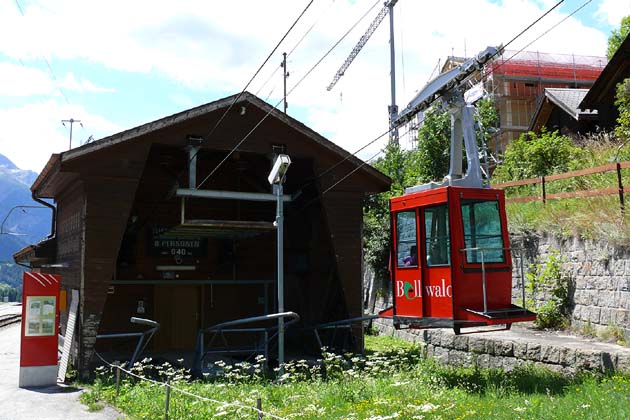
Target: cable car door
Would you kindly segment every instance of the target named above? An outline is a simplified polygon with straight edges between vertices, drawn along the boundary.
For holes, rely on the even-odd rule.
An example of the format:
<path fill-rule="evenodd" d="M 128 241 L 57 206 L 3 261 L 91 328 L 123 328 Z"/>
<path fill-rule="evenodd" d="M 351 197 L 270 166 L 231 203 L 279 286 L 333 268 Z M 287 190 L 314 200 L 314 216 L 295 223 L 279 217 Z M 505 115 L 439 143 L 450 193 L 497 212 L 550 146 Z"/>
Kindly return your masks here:
<path fill-rule="evenodd" d="M 394 214 L 395 232 L 395 262 L 394 283 L 395 315 L 403 317 L 423 317 L 421 266 L 419 256 L 418 236 L 419 237 L 418 209 L 412 209 L 398 212 Z"/>
<path fill-rule="evenodd" d="M 426 207 L 422 210 L 423 228 L 422 232 L 423 246 L 423 291 L 425 316 L 435 318 L 453 318 L 453 293 L 451 271 L 451 247 L 448 204 L 446 203 L 438 205 Z"/>

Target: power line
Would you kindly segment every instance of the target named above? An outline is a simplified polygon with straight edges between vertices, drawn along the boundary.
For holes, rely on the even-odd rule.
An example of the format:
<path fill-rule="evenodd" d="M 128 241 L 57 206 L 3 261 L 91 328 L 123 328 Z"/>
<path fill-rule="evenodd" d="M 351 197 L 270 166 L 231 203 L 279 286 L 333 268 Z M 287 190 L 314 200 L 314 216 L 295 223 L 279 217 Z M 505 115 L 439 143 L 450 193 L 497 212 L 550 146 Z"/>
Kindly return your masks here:
<path fill-rule="evenodd" d="M 277 107 L 283 100 L 283 98 L 272 107 L 269 110 L 255 126 L 242 138 L 205 178 L 198 184 L 198 188 L 202 186 L 227 160 L 249 137 L 268 117 Z M 366 16 L 378 2 L 378 1 L 358 19 L 330 49 L 320 58 L 292 88 L 288 91 L 286 96 L 288 96 L 311 74 L 314 69 L 318 67 L 325 58 L 329 55 Z M 230 107 L 235 103 L 233 102 Z"/>
<path fill-rule="evenodd" d="M 256 76 L 257 76 L 264 66 L 269 60 L 289 34 L 313 3 L 314 0 L 310 0 L 309 2 L 300 14 L 295 20 L 261 65 L 260 65 L 258 69 L 250 79 L 242 90 L 232 102 L 214 126 L 203 140 L 202 143 L 208 138 L 212 135 L 225 118 L 234 105 L 242 96 Z M 198 151 L 191 156 L 190 161 L 194 159 L 198 153 Z"/>
<path fill-rule="evenodd" d="M 329 5 L 320 15 L 315 21 L 303 35 L 300 39 L 294 46 L 287 55 L 287 59 L 294 52 L 307 36 L 319 22 L 321 19 L 328 11 L 334 2 L 334 0 L 329 3 Z M 255 94 L 257 96 L 277 73 L 277 72 L 282 67 L 278 66 L 257 91 Z"/>
<path fill-rule="evenodd" d="M 67 104 L 70 105 L 68 98 L 61 88 L 61 87 L 54 71 L 51 64 L 47 58 L 42 54 L 40 54 L 40 58 L 44 61 L 56 88 L 64 99 Z M 26 17 L 24 11 L 19 2 L 19 0 L 15 0 L 15 3 L 22 17 Z M 24 65 L 21 59 L 18 61 Z"/>
<path fill-rule="evenodd" d="M 312 181 L 303 185 L 302 188 L 304 188 L 331 171 L 349 159 L 350 157 L 355 155 L 385 135 L 387 135 L 391 130 L 387 131 L 376 138 L 370 141 L 355 152 L 341 160 L 334 165 L 315 177 Z M 557 7 L 565 0 L 561 0 L 553 6 L 542 15 L 511 39 L 505 46 L 509 45 L 525 33 Z M 531 44 L 536 41 L 579 11 L 593 0 L 589 0 L 569 15 L 553 26 L 523 48 L 527 48 Z M 333 185 L 325 190 L 322 195 L 330 190 L 366 164 L 380 153 L 383 151 L 381 151 L 366 161 L 365 161 L 359 165 L 351 172 Z M 410 132 L 412 130 L 408 130 L 406 134 Z M 510 59 L 514 57 L 513 55 Z"/>
<path fill-rule="evenodd" d="M 570 14 L 545 31 L 543 33 L 527 44 L 519 50 L 509 58 L 500 64 L 497 68 L 501 67 L 503 65 L 509 61 L 521 52 L 544 36 L 574 15 L 588 5 L 593 0 L 588 0 Z"/>

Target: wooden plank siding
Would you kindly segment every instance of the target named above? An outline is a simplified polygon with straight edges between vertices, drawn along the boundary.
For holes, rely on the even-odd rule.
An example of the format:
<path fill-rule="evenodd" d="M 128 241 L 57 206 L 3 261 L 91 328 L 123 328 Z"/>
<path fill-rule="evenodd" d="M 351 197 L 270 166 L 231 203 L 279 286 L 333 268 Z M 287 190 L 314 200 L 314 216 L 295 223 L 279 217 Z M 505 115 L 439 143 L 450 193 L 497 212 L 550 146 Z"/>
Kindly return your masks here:
<path fill-rule="evenodd" d="M 363 313 L 362 298 L 362 282 L 355 280 L 361 278 L 362 268 L 362 243 L 361 239 L 362 225 L 362 218 L 357 216 L 362 214 L 363 197 L 361 194 L 344 191 L 331 191 L 324 195 L 322 200 L 326 215 L 335 254 L 335 260 L 340 281 L 348 318 L 360 317 Z M 357 347 L 353 350 L 359 351 L 363 350 L 363 331 L 362 324 L 355 324 L 352 329 L 353 337 Z"/>
<path fill-rule="evenodd" d="M 204 232 L 207 243 L 194 255 L 165 255 L 152 247 L 154 231 L 177 228 L 182 219 L 182 199 L 173 195 L 177 188 L 188 188 L 187 135 L 206 136 L 232 100 L 227 98 L 137 127 L 55 156 L 36 184 L 59 203 L 58 240 L 62 246 L 56 262 L 70 261 L 68 267 L 60 270 L 65 288 L 79 288 L 81 297 L 77 366 L 83 378 L 90 373 L 97 333 L 123 332 L 137 329 L 128 322 L 131 315 L 157 319 L 164 325 L 152 344 L 154 350 L 191 348 L 191 332 L 216 323 L 276 311 L 276 230 L 249 237 L 223 232 Z M 297 349 L 314 349 L 315 339 L 308 326 L 362 315 L 362 201 L 367 194 L 385 191 L 391 181 L 373 168 L 354 157 L 295 120 L 275 110 L 249 93 L 232 108 L 212 137 L 207 138 L 197 156 L 197 180 L 199 185 L 225 160 L 221 167 L 203 184 L 202 189 L 272 193 L 267 177 L 278 145 L 293 159 L 283 191 L 296 199 L 285 204 L 285 309 L 299 313 L 303 329 L 294 328 L 287 336 L 287 345 Z M 275 221 L 275 202 L 189 198 L 185 200 L 184 220 Z M 233 154 L 226 156 L 269 111 L 273 112 Z M 352 332 L 356 351 L 362 349 L 362 326 L 356 325 Z M 192 266 L 194 270 L 166 272 L 157 266 L 181 265 Z M 249 285 L 248 280 L 269 281 L 266 300 L 263 285 Z M 145 313 L 137 313 L 138 301 L 143 301 Z M 98 348 L 107 350 L 109 345 L 98 342 Z M 107 291 L 115 283 L 113 294 Z M 186 331 L 178 327 L 186 323 Z"/>

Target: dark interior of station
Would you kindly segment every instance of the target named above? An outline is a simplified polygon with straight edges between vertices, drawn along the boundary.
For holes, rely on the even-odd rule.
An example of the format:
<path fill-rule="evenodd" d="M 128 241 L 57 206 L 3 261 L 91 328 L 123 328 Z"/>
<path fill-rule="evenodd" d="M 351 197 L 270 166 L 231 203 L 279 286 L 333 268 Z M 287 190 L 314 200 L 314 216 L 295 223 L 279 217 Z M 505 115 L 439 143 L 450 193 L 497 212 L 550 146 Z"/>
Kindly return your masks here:
<path fill-rule="evenodd" d="M 119 251 L 114 278 L 110 286 L 99 329 L 100 336 L 143 329 L 128 322 L 132 316 L 158 321 L 160 328 L 147 346 L 145 353 L 188 355 L 196 350 L 199 330 L 228 321 L 264 315 L 277 312 L 277 233 L 273 225 L 276 215 L 276 202 L 251 201 L 230 199 L 177 197 L 176 188 L 187 188 L 189 155 L 180 147 L 153 144 L 138 188 Z M 304 182 L 314 179 L 313 159 L 293 159 L 284 187 L 284 194 L 293 198 L 284 204 L 284 282 L 285 310 L 299 314 L 301 321 L 286 329 L 286 350 L 288 354 L 316 354 L 319 348 L 312 326 L 349 317 L 343 286 L 338 274 L 331 236 L 316 182 Z M 224 191 L 273 193 L 267 177 L 275 156 L 271 150 L 268 155 L 242 152 L 232 154 L 205 188 Z M 205 346 L 216 346 L 217 352 L 246 358 L 252 355 L 249 349 L 261 347 L 265 335 L 253 331 L 225 334 L 225 339 Z M 197 183 L 201 182 L 226 156 L 226 152 L 201 149 L 197 155 Z M 133 350 L 136 340 L 98 338 L 96 349 L 100 352 L 126 353 Z M 352 347 L 352 335 L 349 329 L 337 336 L 337 344 Z M 270 357 L 274 356 L 275 342 L 272 338 L 269 343 Z M 274 326 L 273 321 L 243 327 Z"/>

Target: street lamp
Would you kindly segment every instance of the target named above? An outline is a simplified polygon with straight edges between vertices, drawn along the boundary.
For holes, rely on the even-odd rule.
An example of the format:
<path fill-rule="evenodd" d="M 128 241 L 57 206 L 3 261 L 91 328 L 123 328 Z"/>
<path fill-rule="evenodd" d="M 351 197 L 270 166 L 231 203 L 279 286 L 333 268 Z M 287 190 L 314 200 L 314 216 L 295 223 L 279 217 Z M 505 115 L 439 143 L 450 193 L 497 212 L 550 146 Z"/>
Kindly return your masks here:
<path fill-rule="evenodd" d="M 290 157 L 285 154 L 278 154 L 268 178 L 269 183 L 273 185 L 274 191 L 277 196 L 277 211 L 276 215 L 277 241 L 277 285 L 278 313 L 284 313 L 283 274 L 283 185 L 286 173 L 291 163 Z M 278 362 L 280 369 L 280 373 L 282 373 L 282 366 L 284 362 L 284 317 L 278 317 Z"/>

